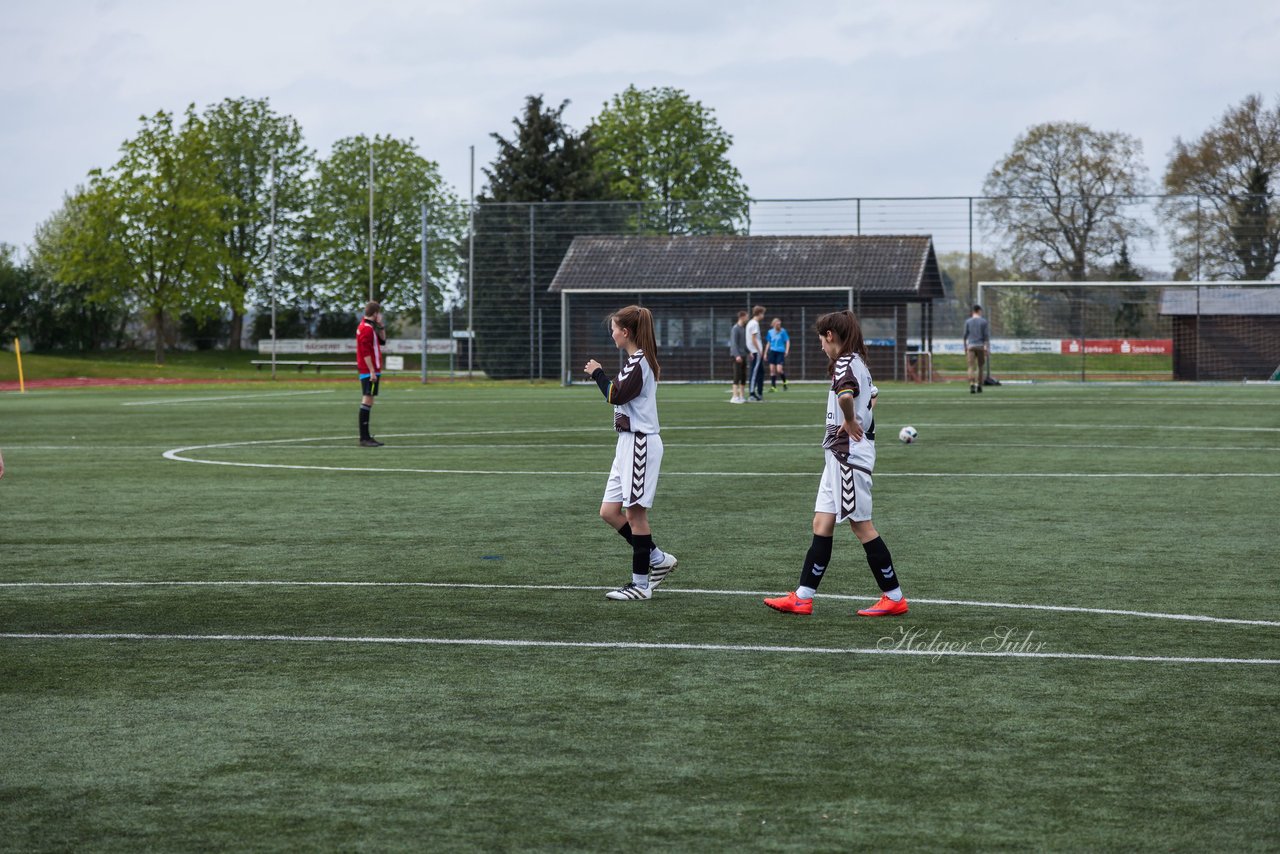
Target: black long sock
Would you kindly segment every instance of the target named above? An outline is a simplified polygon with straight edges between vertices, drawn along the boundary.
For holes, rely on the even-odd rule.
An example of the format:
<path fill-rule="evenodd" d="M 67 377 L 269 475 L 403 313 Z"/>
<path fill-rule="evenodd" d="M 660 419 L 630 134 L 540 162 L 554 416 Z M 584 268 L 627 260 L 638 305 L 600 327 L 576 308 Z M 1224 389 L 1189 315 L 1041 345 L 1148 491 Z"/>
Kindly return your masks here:
<path fill-rule="evenodd" d="M 800 580 L 800 586 L 816 589 L 819 585 L 830 562 L 834 538 L 830 536 L 822 536 L 815 534 L 810 547 L 806 555 Z"/>
<path fill-rule="evenodd" d="M 621 528 L 617 529 L 618 533 L 631 545 L 633 541 L 633 536 L 629 522 L 626 522 Z"/>
<path fill-rule="evenodd" d="M 889 592 L 899 587 L 899 581 L 894 570 L 891 556 L 888 548 L 882 538 L 878 536 L 873 540 L 863 544 L 869 565 L 880 589 L 884 592 Z"/>
<path fill-rule="evenodd" d="M 371 410 L 371 407 L 363 404 L 360 407 L 359 419 L 360 439 L 366 439 L 370 438 L 369 426 Z"/>
<path fill-rule="evenodd" d="M 648 575 L 650 571 L 650 553 L 653 547 L 653 540 L 650 534 L 639 535 L 633 533 L 631 539 L 633 551 L 632 575 Z"/>

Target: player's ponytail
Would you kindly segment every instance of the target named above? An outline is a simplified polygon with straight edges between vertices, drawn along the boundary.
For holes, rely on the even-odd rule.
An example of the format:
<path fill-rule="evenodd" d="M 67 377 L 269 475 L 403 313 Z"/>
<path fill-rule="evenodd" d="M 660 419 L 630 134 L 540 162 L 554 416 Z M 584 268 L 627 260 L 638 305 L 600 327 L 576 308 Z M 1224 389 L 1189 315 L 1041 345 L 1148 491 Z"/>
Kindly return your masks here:
<path fill-rule="evenodd" d="M 860 324 L 855 314 L 847 309 L 821 315 L 815 323 L 814 329 L 819 336 L 824 336 L 829 332 L 833 333 L 839 345 L 839 353 L 843 355 L 855 353 L 865 361 L 869 358 Z M 834 369 L 834 359 L 828 366 L 829 375 Z"/>
<path fill-rule="evenodd" d="M 627 330 L 632 339 L 644 353 L 656 380 L 660 379 L 660 368 L 657 355 L 657 347 L 654 323 L 651 310 L 640 306 L 632 305 L 619 310 L 611 318 L 617 326 Z"/>

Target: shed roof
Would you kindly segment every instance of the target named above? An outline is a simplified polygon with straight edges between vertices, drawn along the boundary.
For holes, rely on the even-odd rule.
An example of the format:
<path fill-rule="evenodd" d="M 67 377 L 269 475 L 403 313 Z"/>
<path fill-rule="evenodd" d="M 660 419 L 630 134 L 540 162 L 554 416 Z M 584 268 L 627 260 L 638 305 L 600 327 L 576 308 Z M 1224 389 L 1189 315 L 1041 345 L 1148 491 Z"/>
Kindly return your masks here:
<path fill-rule="evenodd" d="M 889 299 L 926 300 L 945 296 L 931 237 L 917 235 L 821 236 L 716 236 L 581 236 L 574 239 L 550 286 L 549 291 L 641 292 L 648 291 L 712 291 L 850 289 Z"/>

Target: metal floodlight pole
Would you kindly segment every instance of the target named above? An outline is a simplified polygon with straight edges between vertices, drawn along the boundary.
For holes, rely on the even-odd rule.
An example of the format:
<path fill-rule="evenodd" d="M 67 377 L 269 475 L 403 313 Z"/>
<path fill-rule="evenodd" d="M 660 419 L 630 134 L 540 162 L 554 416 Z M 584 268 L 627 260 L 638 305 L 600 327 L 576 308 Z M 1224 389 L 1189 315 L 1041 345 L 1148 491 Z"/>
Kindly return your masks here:
<path fill-rule="evenodd" d="M 276 265 L 275 261 L 276 239 L 276 157 L 274 152 L 271 157 L 270 168 L 270 222 L 269 245 L 269 261 L 268 268 L 271 299 L 271 379 L 276 380 L 276 342 L 277 338 L 276 325 Z"/>
<path fill-rule="evenodd" d="M 369 143 L 369 176 L 368 180 L 369 198 L 368 260 L 369 296 L 370 301 L 375 300 L 374 291 L 374 162 L 373 137 Z"/>
<path fill-rule="evenodd" d="M 426 244 L 426 223 L 428 223 L 428 210 L 426 210 L 426 202 L 422 202 L 422 336 L 422 384 L 426 385 L 426 305 L 431 297 L 431 291 L 426 264 L 426 252 L 428 248 Z"/>
<path fill-rule="evenodd" d="M 467 349 L 468 357 L 468 376 L 472 374 L 475 343 L 473 320 L 474 296 L 474 248 L 475 226 L 475 148 L 473 144 L 470 148 L 470 174 L 468 260 L 468 310 L 467 323 L 468 345 Z"/>

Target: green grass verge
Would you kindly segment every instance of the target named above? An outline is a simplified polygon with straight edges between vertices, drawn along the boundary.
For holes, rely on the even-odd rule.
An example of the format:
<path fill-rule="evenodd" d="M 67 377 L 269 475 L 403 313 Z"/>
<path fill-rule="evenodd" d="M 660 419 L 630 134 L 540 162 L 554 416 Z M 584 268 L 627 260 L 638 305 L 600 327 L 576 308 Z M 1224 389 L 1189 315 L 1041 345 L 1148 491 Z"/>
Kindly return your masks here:
<path fill-rule="evenodd" d="M 655 537 L 682 565 L 650 603 L 606 603 L 601 590 L 627 578 L 628 549 L 595 515 L 613 447 L 608 410 L 593 387 L 427 386 L 393 384 L 373 411 L 385 449 L 354 448 L 356 399 L 349 388 L 306 385 L 99 389 L 0 395 L 0 440 L 8 470 L 0 485 L 0 633 L 314 637 L 684 645 L 698 648 L 502 646 L 302 641 L 0 639 L 0 850 L 557 850 L 1274 849 L 1280 845 L 1280 756 L 1273 745 L 1280 701 L 1278 667 L 1172 659 L 1280 659 L 1275 508 L 1280 502 L 1280 406 L 1271 387 L 1009 387 L 971 398 L 956 387 L 883 387 L 875 514 L 914 605 L 906 619 L 873 622 L 851 615 L 875 590 L 860 549 L 843 530 L 813 618 L 785 618 L 745 593 L 793 586 L 809 537 L 824 392 L 801 385 L 755 406 L 728 406 L 722 388 L 671 385 L 660 392 L 666 454 L 654 517 Z M 876 650 L 915 630 L 919 640 L 979 647 L 1004 627 L 1056 654 L 1156 657 L 1163 660 L 929 657 L 787 652 L 783 649 Z M 982 603 L 1065 606 L 1256 621 L 1248 624 L 1078 611 L 996 608 Z M 169 582 L 394 582 L 400 586 L 162 584 Z M 164 451 L 201 445 L 182 455 L 236 466 L 166 460 Z M 904 422 L 921 430 L 916 446 L 891 439 Z"/>

